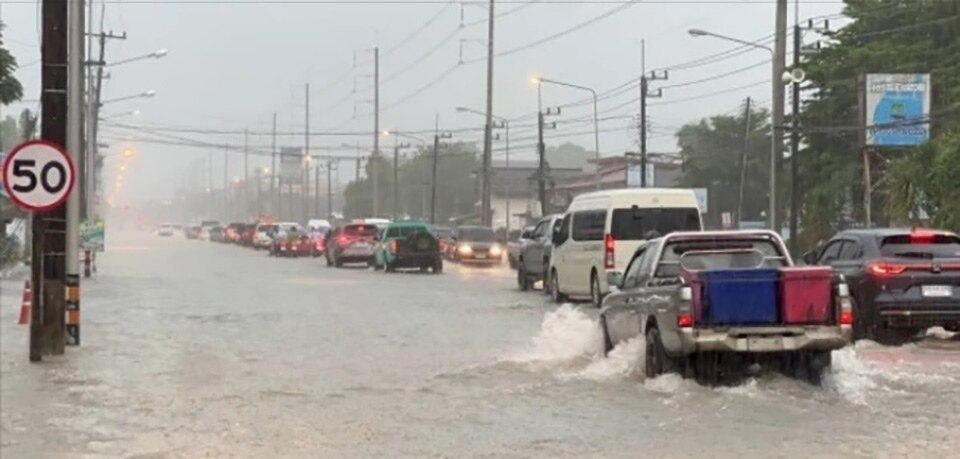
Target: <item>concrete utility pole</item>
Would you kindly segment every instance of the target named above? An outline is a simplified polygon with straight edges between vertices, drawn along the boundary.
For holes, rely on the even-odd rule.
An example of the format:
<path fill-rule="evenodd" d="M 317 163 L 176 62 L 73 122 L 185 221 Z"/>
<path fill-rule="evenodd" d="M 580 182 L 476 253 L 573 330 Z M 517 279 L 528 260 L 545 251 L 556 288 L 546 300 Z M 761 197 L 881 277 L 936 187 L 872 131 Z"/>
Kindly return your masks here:
<path fill-rule="evenodd" d="M 374 127 L 373 150 L 371 158 L 372 192 L 372 213 L 371 217 L 379 217 L 379 178 L 378 174 L 379 144 L 380 131 L 379 126 L 379 47 L 374 48 Z"/>
<path fill-rule="evenodd" d="M 436 224 L 436 218 L 437 194 L 438 186 L 438 179 L 439 143 L 441 138 L 447 139 L 452 138 L 452 134 L 448 132 L 441 133 L 439 130 L 439 113 L 436 116 L 432 163 L 431 197 L 431 201 L 430 220 L 431 224 Z"/>
<path fill-rule="evenodd" d="M 792 86 L 791 146 L 791 194 L 789 227 L 790 231 L 789 248 L 794 256 L 798 255 L 798 224 L 800 208 L 800 203 L 799 148 L 800 80 L 794 79 Z M 802 42 L 801 29 L 799 25 L 799 17 L 795 17 L 795 24 L 793 30 L 793 69 L 799 69 L 801 62 L 801 48 Z"/>
<path fill-rule="evenodd" d="M 272 159 L 270 175 L 270 192 L 274 197 L 276 205 L 276 209 L 274 209 L 275 216 L 279 219 L 279 215 L 281 203 L 280 198 L 280 184 L 276 182 L 276 189 L 274 177 L 277 177 L 277 181 L 279 181 L 279 172 L 277 168 L 277 150 L 276 146 L 277 126 L 277 115 L 275 111 L 273 114 L 271 151 L 271 159 Z"/>
<path fill-rule="evenodd" d="M 494 53 L 494 34 L 495 12 L 494 0 L 490 0 L 488 10 L 487 64 L 486 87 L 486 103 L 484 133 L 483 156 L 481 186 L 482 195 L 481 206 L 481 224 L 488 226 L 492 225 L 491 199 L 490 178 L 492 158 L 492 123 L 493 101 L 493 75 Z"/>
<path fill-rule="evenodd" d="M 662 90 L 658 88 L 656 92 L 650 92 L 649 87 L 649 81 L 656 80 L 664 80 L 668 79 L 668 73 L 665 71 L 659 75 L 653 70 L 649 76 L 645 75 L 641 76 L 640 93 L 640 146 L 641 168 L 641 188 L 647 188 L 647 170 L 648 166 L 647 151 L 647 139 L 648 135 L 647 128 L 647 98 L 662 98 Z"/>
<path fill-rule="evenodd" d="M 224 145 L 223 150 L 224 168 L 223 183 L 224 191 L 223 189 L 224 197 L 224 213 L 227 219 L 231 218 L 229 199 L 230 190 L 229 183 L 229 161 L 228 157 L 229 155 L 228 146 Z"/>
<path fill-rule="evenodd" d="M 746 167 L 749 147 L 749 141 L 751 130 L 751 119 L 752 115 L 751 104 L 751 98 L 747 96 L 745 106 L 745 126 L 744 145 L 740 160 L 740 174 L 737 213 L 737 228 L 739 229 L 743 220 L 743 206 L 745 181 L 747 165 Z"/>
<path fill-rule="evenodd" d="M 249 155 L 248 132 L 246 128 L 244 131 L 244 183 L 243 187 L 244 201 L 244 208 L 242 217 L 246 218 L 250 208 L 249 201 L 250 203 L 249 194 L 249 172 L 248 161 Z"/>
<path fill-rule="evenodd" d="M 212 150 L 208 152 L 207 170 L 208 168 L 208 177 L 206 191 L 208 204 L 207 202 L 208 217 L 209 215 L 211 217 L 215 215 L 215 201 L 213 195 L 214 184 L 213 181 L 213 171 L 214 165 L 213 152 Z M 223 218 L 229 218 L 225 214 Z"/>
<path fill-rule="evenodd" d="M 781 79 L 785 69 L 787 18 L 787 0 L 777 0 L 775 23 L 775 38 L 772 71 L 772 132 L 775 151 L 774 158 L 771 158 L 770 183 L 770 217 L 772 230 L 780 234 L 781 226 L 776 201 L 777 190 L 776 179 L 783 156 L 783 148 L 784 134 L 783 130 L 784 114 L 785 89 Z"/>
<path fill-rule="evenodd" d="M 99 53 L 98 60 L 92 64 L 97 67 L 95 78 L 91 82 L 91 87 L 87 106 L 86 147 L 85 151 L 86 161 L 82 172 L 85 178 L 86 187 L 82 197 L 84 201 L 83 210 L 85 217 L 92 217 L 95 213 L 93 209 L 99 186 L 98 162 L 100 155 L 97 141 L 98 135 L 102 83 L 105 63 L 105 47 L 107 39 L 115 39 L 126 40 L 126 32 L 119 35 L 104 32 L 102 28 L 105 7 L 101 6 L 101 31 L 97 34 L 99 45 Z"/>
<path fill-rule="evenodd" d="M 68 83 L 67 146 L 67 153 L 84 171 L 85 162 L 83 154 L 83 119 L 85 86 L 84 81 L 84 33 L 85 25 L 84 4 L 83 0 L 76 0 L 68 3 L 69 37 L 68 68 Z M 80 245 L 79 231 L 81 210 L 80 198 L 86 182 L 85 177 L 81 174 L 77 180 L 77 184 L 69 196 L 66 205 L 66 278 L 67 294 L 65 304 L 67 316 L 65 320 L 65 345 L 79 345 L 80 279 L 79 255 Z"/>
<path fill-rule="evenodd" d="M 541 216 L 546 216 L 548 213 L 548 208 L 546 196 L 546 174 L 545 147 L 543 134 L 544 126 L 544 115 L 542 107 L 542 83 L 537 81 L 538 101 L 538 170 L 537 174 L 538 180 L 538 198 L 541 204 Z"/>
<path fill-rule="evenodd" d="M 303 215 L 304 220 L 308 219 L 309 209 L 309 197 L 310 185 L 309 168 L 311 163 L 310 146 L 310 86 L 308 82 L 305 85 L 305 112 L 304 151 L 306 168 L 303 175 L 304 180 L 300 183 L 302 187 L 301 192 Z"/>
<path fill-rule="evenodd" d="M 327 164 L 327 211 L 328 221 L 333 222 L 333 209 L 332 186 L 332 171 L 334 160 L 330 159 Z M 337 161 L 337 165 L 339 166 L 339 161 Z"/>
<path fill-rule="evenodd" d="M 399 210 L 398 201 L 399 203 L 399 176 L 398 172 L 399 166 L 399 150 L 401 146 L 399 142 L 397 141 L 399 137 L 399 133 L 397 133 L 394 138 L 393 167 L 393 206 L 392 217 L 394 221 L 398 220 Z"/>
<path fill-rule="evenodd" d="M 61 205 L 51 210 L 33 213 L 33 228 L 31 276 L 33 291 L 30 332 L 29 360 L 33 362 L 41 361 L 43 355 L 64 353 L 65 299 L 65 284 L 66 278 L 64 253 L 66 244 L 65 236 L 66 207 Z M 41 138 L 57 145 L 64 145 L 67 137 L 68 41 L 67 29 L 68 5 L 67 0 L 44 0 L 41 7 L 42 23 L 41 60 Z"/>

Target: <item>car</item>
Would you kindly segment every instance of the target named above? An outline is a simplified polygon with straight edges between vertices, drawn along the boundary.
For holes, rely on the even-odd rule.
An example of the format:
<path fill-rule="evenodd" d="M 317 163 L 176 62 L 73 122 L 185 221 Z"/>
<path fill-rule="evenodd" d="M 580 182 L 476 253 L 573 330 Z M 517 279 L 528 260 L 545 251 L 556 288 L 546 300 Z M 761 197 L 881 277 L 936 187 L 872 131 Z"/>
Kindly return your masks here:
<path fill-rule="evenodd" d="M 339 267 L 348 263 L 366 263 L 369 267 L 374 265 L 375 254 L 379 237 L 379 231 L 376 226 L 362 223 L 343 224 L 327 233 L 325 241 L 325 257 L 327 266 Z"/>
<path fill-rule="evenodd" d="M 161 224 L 158 228 L 156 232 L 158 236 L 166 237 L 170 237 L 174 235 L 174 229 L 172 225 L 168 224 Z"/>
<path fill-rule="evenodd" d="M 210 241 L 210 233 L 213 228 L 216 228 L 216 226 L 203 226 L 205 227 L 201 227 L 200 231 L 199 236 L 198 238 L 203 241 Z"/>
<path fill-rule="evenodd" d="M 184 225 L 184 232 L 186 239 L 199 239 L 201 232 L 201 227 L 198 225 Z"/>
<path fill-rule="evenodd" d="M 292 222 L 277 223 L 277 230 L 273 233 L 270 248 L 270 255 L 275 256 L 284 256 L 295 257 L 300 256 L 302 250 L 306 250 L 310 247 L 305 239 L 306 234 L 298 223 Z M 304 245 L 304 249 L 301 249 L 300 245 Z"/>
<path fill-rule="evenodd" d="M 708 384 L 731 382 L 757 365 L 769 367 L 816 384 L 831 363 L 831 352 L 852 343 L 853 307 L 847 284 L 829 268 L 796 267 L 778 234 L 765 230 L 752 231 L 677 232 L 647 241 L 632 255 L 624 272 L 608 272 L 608 283 L 615 288 L 604 300 L 599 318 L 604 355 L 617 345 L 632 339 L 643 339 L 645 348 L 644 373 L 649 379 L 667 373 L 679 373 Z"/>
<path fill-rule="evenodd" d="M 274 234 L 278 231 L 278 225 L 274 223 L 259 223 L 254 230 L 252 241 L 253 249 L 260 250 L 268 250 L 272 247 Z"/>
<path fill-rule="evenodd" d="M 633 189 L 607 190 L 587 193 L 574 197 L 552 239 L 552 251 L 548 276 L 550 280 L 549 290 L 555 302 L 565 302 L 569 296 L 589 296 L 594 306 L 599 308 L 610 287 L 606 284 L 606 272 L 623 272 L 633 253 L 644 241 L 676 231 L 700 231 L 703 227 L 697 199 L 693 190 L 680 189 L 637 188 Z"/>
<path fill-rule="evenodd" d="M 525 231 L 521 238 L 524 242 L 519 249 L 517 264 L 517 272 L 518 288 L 522 291 L 530 290 L 536 282 L 543 281 L 544 291 L 548 292 L 549 281 L 547 276 L 552 248 L 552 236 L 557 225 L 562 222 L 562 215 L 554 214 L 540 219 L 531 229 Z"/>
<path fill-rule="evenodd" d="M 311 230 L 309 234 L 310 248 L 312 257 L 318 257 L 324 255 L 326 248 L 326 235 L 330 230 L 330 228 L 317 227 Z"/>
<path fill-rule="evenodd" d="M 522 247 L 526 244 L 528 239 L 526 236 L 529 236 L 532 232 L 534 226 L 528 226 L 520 230 L 514 230 L 509 232 L 508 239 L 506 244 L 507 248 L 507 258 L 510 269 L 517 269 L 517 263 Z"/>
<path fill-rule="evenodd" d="M 949 331 L 960 331 L 960 237 L 954 233 L 940 230 L 914 229 L 853 229 L 840 232 L 825 243 L 822 249 L 804 254 L 803 258 L 808 264 L 828 266 L 844 276 L 849 284 L 855 307 L 854 333 L 856 339 L 869 339 L 885 344 L 901 344 L 918 338 L 920 332 L 930 327 L 940 326 Z"/>
<path fill-rule="evenodd" d="M 462 226 L 457 228 L 455 236 L 455 241 L 452 251 L 452 259 L 459 263 L 468 263 L 492 265 L 502 264 L 504 249 L 496 239 L 496 234 L 492 228 L 481 226 Z"/>
<path fill-rule="evenodd" d="M 257 223 L 245 223 L 240 229 L 239 244 L 243 246 L 250 247 L 254 246 L 254 240 L 256 233 Z"/>
<path fill-rule="evenodd" d="M 226 242 L 236 243 L 240 243 L 243 230 L 247 224 L 239 222 L 230 223 L 224 227 L 224 238 Z"/>
<path fill-rule="evenodd" d="M 439 239 L 432 233 L 427 223 L 406 221 L 388 224 L 382 231 L 375 257 L 374 267 L 389 272 L 394 272 L 403 268 L 417 268 L 422 272 L 431 271 L 436 274 L 441 273 L 443 268 Z"/>
<path fill-rule="evenodd" d="M 431 226 L 431 231 L 438 240 L 439 244 L 439 249 L 443 257 L 447 257 L 448 249 L 453 246 L 455 232 L 452 228 L 444 226 L 435 226 Z"/>
<path fill-rule="evenodd" d="M 224 232 L 222 227 L 216 226 L 208 230 L 209 237 L 209 241 L 214 242 L 225 242 L 224 237 Z"/>

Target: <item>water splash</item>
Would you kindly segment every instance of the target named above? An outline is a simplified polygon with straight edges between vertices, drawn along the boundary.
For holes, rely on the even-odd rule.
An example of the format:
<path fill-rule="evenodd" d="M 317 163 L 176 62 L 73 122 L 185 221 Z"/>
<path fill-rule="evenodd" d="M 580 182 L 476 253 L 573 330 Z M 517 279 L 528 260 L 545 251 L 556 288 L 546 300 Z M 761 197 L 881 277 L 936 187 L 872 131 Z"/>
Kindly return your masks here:
<path fill-rule="evenodd" d="M 539 331 L 528 348 L 507 359 L 512 362 L 523 363 L 568 366 L 579 361 L 587 361 L 601 352 L 601 332 L 595 321 L 578 309 L 566 303 L 554 311 L 547 313 Z"/>
<path fill-rule="evenodd" d="M 588 380 L 599 381 L 636 377 L 642 373 L 642 366 L 645 356 L 645 341 L 638 337 L 619 344 L 609 352 L 606 358 L 599 355 L 595 358 L 582 370 L 576 373 L 575 377 Z"/>

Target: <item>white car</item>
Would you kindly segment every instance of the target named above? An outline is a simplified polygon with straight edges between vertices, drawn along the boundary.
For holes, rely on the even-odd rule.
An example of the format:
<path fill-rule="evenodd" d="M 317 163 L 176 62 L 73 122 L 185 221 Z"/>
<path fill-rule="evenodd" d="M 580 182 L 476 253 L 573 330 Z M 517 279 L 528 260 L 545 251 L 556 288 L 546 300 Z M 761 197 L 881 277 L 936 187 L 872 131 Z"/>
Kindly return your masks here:
<path fill-rule="evenodd" d="M 205 227 L 202 227 L 199 235 L 199 239 L 205 241 L 210 241 L 210 237 L 211 237 L 210 231 L 211 227 L 203 226 Z"/>
<path fill-rule="evenodd" d="M 269 249 L 272 245 L 273 237 L 278 230 L 278 225 L 273 223 L 261 223 L 256 226 L 253 241 L 253 245 L 256 250 L 265 249 Z"/>
<path fill-rule="evenodd" d="M 163 224 L 159 226 L 156 232 L 158 236 L 169 237 L 174 236 L 174 227 L 170 224 Z"/>
<path fill-rule="evenodd" d="M 623 272 L 636 251 L 646 240 L 663 236 L 676 231 L 702 231 L 701 215 L 695 193 L 688 189 L 635 188 L 592 192 L 575 197 L 553 235 L 549 277 L 551 294 L 556 302 L 564 302 L 569 295 L 590 296 L 595 306 L 600 307 L 604 296 L 608 293 L 607 272 Z"/>

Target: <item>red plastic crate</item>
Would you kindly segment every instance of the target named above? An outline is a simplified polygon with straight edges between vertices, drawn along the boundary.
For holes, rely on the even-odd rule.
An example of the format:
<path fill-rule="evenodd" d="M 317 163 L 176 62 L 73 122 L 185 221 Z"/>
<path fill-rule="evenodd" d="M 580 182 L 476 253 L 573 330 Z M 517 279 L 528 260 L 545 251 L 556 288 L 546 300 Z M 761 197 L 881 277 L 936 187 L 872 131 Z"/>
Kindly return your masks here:
<path fill-rule="evenodd" d="M 834 322 L 834 313 L 832 305 L 832 269 L 828 267 L 792 267 L 780 269 L 780 295 L 781 317 L 784 324 L 828 324 Z"/>

